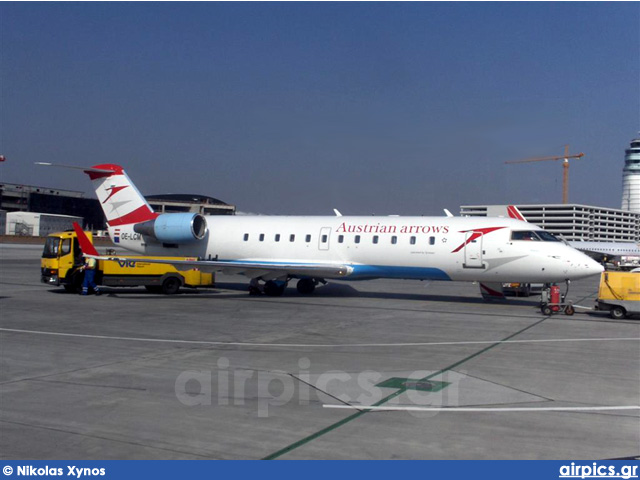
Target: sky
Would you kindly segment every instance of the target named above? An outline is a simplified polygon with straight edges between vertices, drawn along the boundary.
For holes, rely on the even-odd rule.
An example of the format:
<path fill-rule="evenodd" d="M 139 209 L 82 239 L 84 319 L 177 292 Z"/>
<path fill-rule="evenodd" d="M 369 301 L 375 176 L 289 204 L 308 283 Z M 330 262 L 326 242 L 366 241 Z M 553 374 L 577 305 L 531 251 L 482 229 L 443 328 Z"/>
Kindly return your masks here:
<path fill-rule="evenodd" d="M 640 2 L 442 3 L 333 2 L 61 3 L 1 2 L 0 7 L 0 152 L 7 160 L 0 164 L 0 181 L 83 191 L 94 197 L 88 178 L 78 171 L 34 166 L 37 161 L 86 166 L 110 163 L 121 164 L 143 194 L 186 193 L 208 195 L 236 205 L 243 212 L 266 214 L 332 215 L 335 207 L 346 215 L 440 215 L 444 207 L 457 214 L 460 204 L 559 203 L 562 197 L 562 166 L 556 160 L 507 166 L 504 161 L 563 154 L 565 144 L 585 157 L 571 162 L 569 201 L 575 203 L 620 208 L 624 151 L 640 129 Z"/>

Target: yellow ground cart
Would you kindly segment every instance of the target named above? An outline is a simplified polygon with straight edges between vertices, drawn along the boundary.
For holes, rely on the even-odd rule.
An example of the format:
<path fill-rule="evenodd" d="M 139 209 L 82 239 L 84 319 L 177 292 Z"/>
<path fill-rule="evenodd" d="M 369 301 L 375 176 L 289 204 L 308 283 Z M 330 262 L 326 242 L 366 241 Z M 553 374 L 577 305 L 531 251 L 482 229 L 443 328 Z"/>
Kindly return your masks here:
<path fill-rule="evenodd" d="M 640 314 L 640 272 L 603 272 L 601 277 L 597 302 L 597 310 L 609 311 L 611 317 L 615 319 L 621 319 L 634 314 Z"/>

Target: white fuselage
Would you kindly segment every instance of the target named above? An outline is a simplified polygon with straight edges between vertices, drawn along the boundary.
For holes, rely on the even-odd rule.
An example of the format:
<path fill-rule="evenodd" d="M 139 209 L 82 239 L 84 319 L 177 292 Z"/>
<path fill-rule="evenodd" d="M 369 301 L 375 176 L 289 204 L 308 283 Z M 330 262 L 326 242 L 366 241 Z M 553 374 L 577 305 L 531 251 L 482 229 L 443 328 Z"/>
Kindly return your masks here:
<path fill-rule="evenodd" d="M 165 246 L 154 239 L 133 232 L 133 224 L 110 228 L 111 237 L 122 247 L 146 255 L 194 256 L 204 260 L 270 262 L 275 265 L 285 263 L 341 264 L 350 266 L 346 279 L 390 278 L 500 282 L 557 282 L 593 275 L 602 272 L 602 267 L 584 254 L 559 241 L 528 241 L 511 239 L 511 231 L 539 231 L 537 227 L 522 221 L 505 218 L 426 217 L 326 216 L 207 216 L 208 233 L 204 239 L 187 245 Z"/>

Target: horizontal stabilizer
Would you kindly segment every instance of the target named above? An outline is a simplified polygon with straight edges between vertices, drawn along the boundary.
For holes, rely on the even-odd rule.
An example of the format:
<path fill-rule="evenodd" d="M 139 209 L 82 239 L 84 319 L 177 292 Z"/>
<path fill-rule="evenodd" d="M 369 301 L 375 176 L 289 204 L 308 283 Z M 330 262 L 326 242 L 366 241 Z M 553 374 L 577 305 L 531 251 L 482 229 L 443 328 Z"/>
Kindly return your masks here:
<path fill-rule="evenodd" d="M 36 165 L 57 167 L 81 170 L 85 172 L 101 173 L 105 173 L 109 174 L 111 173 L 115 173 L 115 170 L 111 169 L 98 168 L 92 167 L 85 167 L 68 165 L 60 164 L 56 164 L 44 162 L 35 162 Z"/>

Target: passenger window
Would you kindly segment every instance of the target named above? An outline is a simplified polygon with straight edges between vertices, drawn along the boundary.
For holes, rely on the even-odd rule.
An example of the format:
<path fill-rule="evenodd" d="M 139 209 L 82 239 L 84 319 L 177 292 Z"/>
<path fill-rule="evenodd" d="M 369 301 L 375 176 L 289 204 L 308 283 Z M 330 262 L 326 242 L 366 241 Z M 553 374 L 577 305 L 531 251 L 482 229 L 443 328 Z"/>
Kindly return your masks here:
<path fill-rule="evenodd" d="M 321 240 L 322 243 L 327 243 L 328 239 L 328 236 L 326 235 L 322 235 Z"/>
<path fill-rule="evenodd" d="M 360 243 L 360 239 L 361 239 L 360 235 L 356 235 L 354 241 L 355 239 L 355 243 L 358 244 Z"/>
<path fill-rule="evenodd" d="M 249 237 L 249 235 L 250 234 L 246 233 L 244 235 L 244 240 L 245 242 L 248 241 Z"/>
<path fill-rule="evenodd" d="M 391 244 L 393 244 L 393 245 L 397 244 L 397 236 L 392 236 L 391 239 Z"/>
<path fill-rule="evenodd" d="M 339 235 L 338 238 L 338 243 L 343 243 L 344 241 L 344 235 Z"/>
<path fill-rule="evenodd" d="M 280 240 L 280 234 L 275 234 L 275 242 L 279 242 Z"/>
<path fill-rule="evenodd" d="M 311 242 L 311 235 L 307 234 L 305 238 L 306 243 L 307 243 Z"/>
<path fill-rule="evenodd" d="M 435 237 L 431 236 L 430 238 L 429 236 L 429 245 L 434 245 L 435 243 Z"/>
<path fill-rule="evenodd" d="M 265 237 L 265 234 L 260 234 L 259 239 L 260 242 L 263 242 Z"/>
<path fill-rule="evenodd" d="M 294 242 L 295 240 L 295 234 L 291 234 L 290 237 L 290 242 Z"/>
<path fill-rule="evenodd" d="M 416 238 L 417 237 L 414 236 L 410 237 L 410 243 L 411 245 L 415 245 L 416 243 Z"/>
<path fill-rule="evenodd" d="M 378 244 L 379 238 L 377 235 L 375 236 L 373 236 L 373 244 Z"/>

